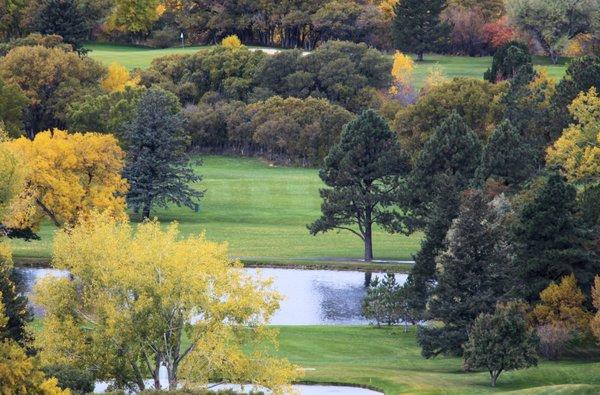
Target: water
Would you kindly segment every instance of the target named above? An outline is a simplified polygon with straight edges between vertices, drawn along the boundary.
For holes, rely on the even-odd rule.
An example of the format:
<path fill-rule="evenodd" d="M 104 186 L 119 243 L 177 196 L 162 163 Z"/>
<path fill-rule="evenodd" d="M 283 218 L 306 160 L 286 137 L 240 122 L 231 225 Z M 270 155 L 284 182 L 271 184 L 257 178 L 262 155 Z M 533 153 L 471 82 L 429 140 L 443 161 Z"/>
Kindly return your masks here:
<path fill-rule="evenodd" d="M 275 269 L 271 268 L 259 269 L 248 268 L 242 269 L 256 276 L 273 278 L 273 288 L 282 294 L 284 298 L 279 309 L 271 319 L 270 324 L 275 325 L 334 325 L 365 324 L 368 322 L 361 316 L 361 304 L 366 291 L 364 287 L 364 273 L 355 271 L 311 270 L 289 269 Z M 41 269 L 19 268 L 26 281 L 26 287 L 29 292 L 34 284 L 46 275 L 59 276 L 66 276 L 68 272 L 51 269 Z M 406 280 L 406 275 L 396 274 L 397 281 L 401 284 Z M 374 274 L 373 278 L 381 275 Z"/>

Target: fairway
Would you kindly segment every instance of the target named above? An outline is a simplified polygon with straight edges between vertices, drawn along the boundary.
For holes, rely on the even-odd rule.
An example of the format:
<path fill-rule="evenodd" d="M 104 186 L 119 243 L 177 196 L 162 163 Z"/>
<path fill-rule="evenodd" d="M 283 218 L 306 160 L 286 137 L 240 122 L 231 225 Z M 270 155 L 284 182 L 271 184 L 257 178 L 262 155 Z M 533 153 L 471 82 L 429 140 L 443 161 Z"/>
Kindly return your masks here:
<path fill-rule="evenodd" d="M 186 208 L 172 207 L 167 210 L 162 209 L 151 212 L 163 223 L 178 221 L 184 234 L 197 234 L 204 231 L 210 240 L 229 242 L 231 254 L 250 262 L 265 263 L 285 263 L 292 260 L 297 264 L 306 264 L 330 261 L 335 264 L 347 258 L 362 258 L 363 247 L 360 239 L 346 232 L 338 233 L 334 231 L 324 235 L 311 236 L 306 228 L 307 224 L 319 217 L 321 201 L 318 190 L 323 186 L 315 169 L 280 167 L 272 166 L 258 159 L 221 156 L 206 156 L 203 165 L 195 170 L 205 178 L 197 187 L 206 190 L 206 196 L 202 199 L 199 213 Z M 374 236 L 375 259 L 409 259 L 418 250 L 420 235 L 409 236 L 393 235 L 377 230 Z M 51 244 L 55 228 L 46 223 L 40 231 L 41 241 L 12 240 L 15 258 L 50 258 Z"/>
<path fill-rule="evenodd" d="M 154 58 L 174 54 L 191 54 L 204 47 L 194 47 L 158 49 L 107 44 L 86 44 L 85 48 L 90 50 L 89 56 L 106 65 L 117 61 L 129 69 L 149 67 Z M 483 78 L 483 74 L 491 65 L 492 57 L 479 57 L 436 55 L 426 55 L 423 62 L 415 62 L 414 83 L 417 88 L 422 87 L 428 72 L 433 65 L 439 65 L 448 77 L 462 77 Z M 561 64 L 553 65 L 547 57 L 534 56 L 534 64 L 539 67 L 546 67 L 550 76 L 559 79 L 564 75 L 566 59 L 561 59 Z"/>
<path fill-rule="evenodd" d="M 279 327 L 280 355 L 308 370 L 304 379 L 312 382 L 349 383 L 372 387 L 383 391 L 387 394 L 414 393 L 425 394 L 470 394 L 510 392 L 521 394 L 600 394 L 600 365 L 598 361 L 565 360 L 558 362 L 540 361 L 538 367 L 501 374 L 496 389 L 489 387 L 489 372 L 466 373 L 461 370 L 461 358 L 438 357 L 431 359 L 421 357 L 413 329 L 406 333 L 400 328 L 392 328 L 320 326 L 292 327 Z"/>

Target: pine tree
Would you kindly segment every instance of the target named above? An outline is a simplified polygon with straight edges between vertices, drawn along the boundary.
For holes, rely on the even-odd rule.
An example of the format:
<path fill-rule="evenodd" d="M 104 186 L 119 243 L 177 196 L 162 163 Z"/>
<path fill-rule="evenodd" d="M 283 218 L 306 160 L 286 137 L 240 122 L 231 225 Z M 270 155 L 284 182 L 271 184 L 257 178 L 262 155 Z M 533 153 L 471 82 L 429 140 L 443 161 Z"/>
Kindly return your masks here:
<path fill-rule="evenodd" d="M 137 212 L 141 207 L 143 218 L 149 218 L 152 207 L 157 205 L 166 208 L 169 203 L 196 209 L 198 199 L 203 196 L 203 192 L 193 188 L 190 184 L 200 182 L 202 178 L 195 174 L 186 151 L 189 139 L 184 130 L 183 117 L 179 112 L 179 102 L 175 96 L 158 88 L 151 88 L 142 95 L 134 118 L 128 126 L 125 134 L 128 150 L 124 175 L 130 183 L 130 189 L 127 197 L 128 205 Z"/>
<path fill-rule="evenodd" d="M 494 83 L 513 78 L 521 67 L 525 66 L 526 67 L 532 66 L 532 59 L 526 44 L 514 41 L 510 41 L 498 49 L 493 56 L 492 65 L 484 74 L 484 79 L 493 83 Z"/>
<path fill-rule="evenodd" d="M 372 237 L 373 224 L 378 224 L 390 232 L 404 231 L 402 215 L 397 208 L 397 196 L 402 185 L 401 181 L 409 173 L 409 162 L 408 157 L 399 144 L 396 136 L 389 128 L 385 120 L 374 111 L 367 110 L 345 126 L 339 142 L 332 147 L 319 174 L 328 188 L 321 189 L 320 193 L 323 200 L 321 208 L 322 216 L 307 227 L 312 235 L 336 229 L 348 230 L 358 236 L 364 243 L 364 260 L 369 261 L 373 260 Z"/>
<path fill-rule="evenodd" d="M 443 323 L 443 326 L 432 326 L 420 328 L 418 335 L 418 341 L 422 348 L 422 354 L 427 358 L 441 354 L 456 355 L 462 354 L 462 345 L 468 340 L 468 330 L 479 314 L 493 312 L 496 303 L 507 296 L 511 290 L 514 279 L 514 274 L 511 250 L 508 240 L 508 233 L 498 209 L 489 203 L 481 191 L 467 191 L 458 215 L 447 234 L 445 242 L 446 248 L 437 258 L 437 281 L 428 305 L 428 318 Z"/>
<path fill-rule="evenodd" d="M 443 38 L 448 36 L 451 27 L 446 23 L 440 20 L 440 14 L 444 8 L 445 4 L 445 0 L 403 0 L 397 2 L 394 8 L 394 17 L 392 27 L 392 33 L 396 46 L 396 48 L 404 52 L 413 52 L 417 54 L 419 61 L 422 61 L 424 52 L 433 50 L 438 47 Z"/>
<path fill-rule="evenodd" d="M 583 248 L 582 241 L 582 236 L 576 221 L 576 189 L 567 183 L 561 175 L 553 173 L 547 179 L 541 188 L 535 192 L 532 200 L 524 204 L 513 230 L 517 251 L 516 261 L 520 272 L 520 280 L 525 286 L 522 292 L 522 296 L 531 302 L 539 300 L 539 295 L 552 281 L 558 281 L 563 277 L 573 273 L 582 287 L 585 294 L 589 295 L 594 276 L 600 269 L 597 258 Z"/>
<path fill-rule="evenodd" d="M 7 245 L 0 243 L 0 293 L 1 297 L 0 302 L 4 306 L 4 310 L 7 320 L 6 324 L 0 329 L 0 342 L 6 339 L 10 339 L 15 341 L 22 346 L 26 346 L 31 339 L 30 334 L 26 328 L 27 324 L 31 321 L 32 317 L 31 313 L 27 304 L 27 298 L 22 294 L 18 288 L 20 280 L 17 273 L 13 267 L 10 251 Z"/>
<path fill-rule="evenodd" d="M 535 168 L 534 163 L 536 160 L 535 155 L 519 133 L 508 120 L 505 120 L 496 127 L 483 151 L 481 162 L 476 174 L 477 180 L 481 186 L 490 178 L 502 182 L 507 185 L 514 187 L 518 186 L 533 175 Z"/>
<path fill-rule="evenodd" d="M 80 49 L 83 42 L 87 37 L 88 31 L 87 23 L 84 15 L 80 12 L 76 0 L 42 0 L 36 15 L 36 25 L 40 33 L 45 34 L 53 34 L 62 36 L 65 42 L 71 44 L 76 49 Z"/>

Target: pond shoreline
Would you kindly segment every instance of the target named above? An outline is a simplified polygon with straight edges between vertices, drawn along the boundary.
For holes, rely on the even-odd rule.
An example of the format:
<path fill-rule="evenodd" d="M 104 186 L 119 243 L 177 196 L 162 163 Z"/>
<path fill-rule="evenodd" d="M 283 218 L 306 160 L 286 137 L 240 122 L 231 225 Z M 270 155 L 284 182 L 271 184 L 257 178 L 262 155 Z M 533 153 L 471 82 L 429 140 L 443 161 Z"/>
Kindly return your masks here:
<path fill-rule="evenodd" d="M 314 259 L 310 258 L 302 259 L 276 260 L 278 259 L 241 258 L 240 260 L 245 268 L 262 268 L 285 269 L 318 270 L 347 271 L 354 271 L 380 273 L 390 272 L 408 274 L 414 263 L 411 261 L 391 261 L 379 260 L 369 263 L 358 260 L 346 260 L 343 258 L 324 258 Z M 16 267 L 27 268 L 51 268 L 50 259 L 46 258 L 28 257 L 12 257 Z"/>

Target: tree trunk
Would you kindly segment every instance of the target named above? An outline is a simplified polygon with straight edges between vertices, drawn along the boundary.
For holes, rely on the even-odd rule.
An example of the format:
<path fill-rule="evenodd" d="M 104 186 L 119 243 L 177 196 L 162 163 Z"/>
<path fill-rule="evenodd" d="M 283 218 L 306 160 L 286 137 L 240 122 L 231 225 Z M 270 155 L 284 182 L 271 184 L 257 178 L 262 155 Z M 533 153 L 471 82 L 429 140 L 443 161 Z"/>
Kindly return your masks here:
<path fill-rule="evenodd" d="M 424 57 L 424 55 L 423 51 L 419 51 L 418 53 L 417 51 L 417 61 L 423 61 Z"/>
<path fill-rule="evenodd" d="M 150 212 L 152 204 L 152 198 L 149 194 L 148 196 L 145 200 L 142 212 L 142 215 L 143 219 L 149 219 L 150 217 Z"/>
<path fill-rule="evenodd" d="M 502 371 L 501 368 L 500 370 L 492 371 L 490 371 L 491 379 L 491 386 L 495 388 L 496 384 L 498 378 Z"/>
<path fill-rule="evenodd" d="M 366 288 L 370 286 L 372 277 L 372 272 L 370 271 L 366 271 L 364 275 L 364 287 Z"/>
<path fill-rule="evenodd" d="M 370 218 L 368 218 L 365 225 L 364 244 L 364 261 L 369 262 L 373 260 L 372 234 L 372 223 L 370 222 Z"/>

